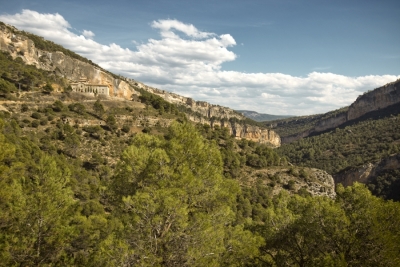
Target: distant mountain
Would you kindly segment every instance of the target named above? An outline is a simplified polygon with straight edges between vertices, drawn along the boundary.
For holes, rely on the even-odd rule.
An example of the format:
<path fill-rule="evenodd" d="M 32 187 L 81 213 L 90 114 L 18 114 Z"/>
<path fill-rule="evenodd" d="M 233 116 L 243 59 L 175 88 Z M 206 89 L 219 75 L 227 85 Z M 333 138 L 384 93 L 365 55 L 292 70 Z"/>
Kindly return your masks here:
<path fill-rule="evenodd" d="M 287 115 L 275 115 L 259 113 L 254 111 L 244 110 L 235 110 L 240 113 L 241 113 L 246 117 L 259 122 L 265 121 L 269 121 L 293 117 L 295 116 Z"/>

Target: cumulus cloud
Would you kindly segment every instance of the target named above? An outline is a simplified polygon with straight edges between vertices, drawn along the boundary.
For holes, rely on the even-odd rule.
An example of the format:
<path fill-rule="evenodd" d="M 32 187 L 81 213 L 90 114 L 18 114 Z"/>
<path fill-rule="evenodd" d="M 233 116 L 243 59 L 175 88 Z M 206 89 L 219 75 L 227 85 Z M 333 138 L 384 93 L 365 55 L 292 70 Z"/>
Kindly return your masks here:
<path fill-rule="evenodd" d="M 202 32 L 200 31 L 195 27 L 191 24 L 185 24 L 177 20 L 161 20 L 157 21 L 153 21 L 151 25 L 152 27 L 160 30 L 162 36 L 169 37 L 177 37 L 177 36 L 173 34 L 172 30 L 175 30 L 183 33 L 190 37 L 192 37 L 198 39 L 200 39 L 205 38 L 216 35 L 214 33 Z"/>
<path fill-rule="evenodd" d="M 82 30 L 80 35 L 71 31 L 71 25 L 59 14 L 43 14 L 30 10 L 22 10 L 22 12 L 12 15 L 1 15 L 0 20 L 53 41 L 92 60 L 104 68 L 159 88 L 196 99 L 226 106 L 236 109 L 245 109 L 272 114 L 304 115 L 309 114 L 322 113 L 348 105 L 364 92 L 373 89 L 400 78 L 400 76 L 388 75 L 374 75 L 358 77 L 351 77 L 330 73 L 314 71 L 303 77 L 296 77 L 291 75 L 279 73 L 245 73 L 236 71 L 222 70 L 222 64 L 236 59 L 237 55 L 228 49 L 236 45 L 235 39 L 229 34 L 218 35 L 214 33 L 202 31 L 191 24 L 187 24 L 177 20 L 163 20 L 153 21 L 150 26 L 159 31 L 160 37 L 140 44 L 135 43 L 136 50 L 125 49 L 114 43 L 104 45 L 91 40 L 96 34 L 87 30 Z"/>
<path fill-rule="evenodd" d="M 83 30 L 82 34 L 87 38 L 92 39 L 95 35 L 92 31 L 88 30 Z"/>

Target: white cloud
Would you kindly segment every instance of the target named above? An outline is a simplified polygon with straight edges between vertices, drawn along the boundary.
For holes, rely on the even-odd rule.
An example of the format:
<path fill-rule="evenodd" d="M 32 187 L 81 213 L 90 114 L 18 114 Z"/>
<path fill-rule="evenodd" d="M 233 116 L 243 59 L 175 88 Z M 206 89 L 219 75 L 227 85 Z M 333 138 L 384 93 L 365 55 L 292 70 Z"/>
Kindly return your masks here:
<path fill-rule="evenodd" d="M 92 39 L 95 35 L 92 31 L 88 30 L 83 30 L 82 34 L 87 38 Z"/>
<path fill-rule="evenodd" d="M 83 29 L 81 36 L 72 32 L 70 24 L 59 14 L 41 14 L 35 11 L 24 10 L 20 13 L 12 15 L 1 15 L 0 20 L 58 43 L 88 58 L 107 69 L 138 80 L 156 87 L 196 99 L 226 106 L 236 109 L 247 109 L 265 113 L 299 115 L 322 113 L 348 105 L 354 101 L 362 92 L 373 89 L 400 78 L 394 75 L 374 75 L 358 77 L 350 77 L 331 73 L 311 72 L 305 77 L 297 77 L 280 73 L 247 73 L 225 70 L 221 67 L 223 63 L 235 60 L 238 56 L 228 48 L 236 45 L 234 38 L 228 34 L 218 35 L 214 33 L 200 31 L 195 26 L 175 20 L 159 20 L 151 23 L 151 27 L 159 31 L 160 39 L 149 39 L 146 43 L 136 44 L 136 51 L 124 48 L 114 43 L 106 45 L 100 44 L 92 40 L 94 33 Z"/>
<path fill-rule="evenodd" d="M 202 32 L 200 31 L 195 27 L 191 24 L 185 24 L 177 20 L 160 20 L 158 21 L 153 21 L 151 25 L 152 27 L 160 30 L 162 36 L 167 37 L 169 37 L 180 38 L 175 35 L 172 34 L 172 30 L 174 29 L 181 32 L 186 34 L 187 36 L 199 39 L 210 37 L 215 35 L 216 34 L 206 32 Z"/>

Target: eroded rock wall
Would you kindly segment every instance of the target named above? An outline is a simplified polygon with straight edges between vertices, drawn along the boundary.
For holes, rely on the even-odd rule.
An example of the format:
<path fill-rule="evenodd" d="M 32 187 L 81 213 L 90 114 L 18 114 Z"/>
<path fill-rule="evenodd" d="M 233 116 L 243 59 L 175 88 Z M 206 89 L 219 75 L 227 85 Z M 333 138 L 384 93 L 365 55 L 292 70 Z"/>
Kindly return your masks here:
<path fill-rule="evenodd" d="M 354 103 L 350 105 L 347 115 L 347 120 L 352 120 L 357 118 L 369 112 L 390 106 L 395 104 L 400 103 L 400 80 L 396 81 L 383 86 L 358 97 Z"/>
<path fill-rule="evenodd" d="M 93 65 L 70 57 L 61 52 L 50 52 L 41 50 L 36 48 L 34 42 L 15 30 L 15 33 L 11 32 L 6 26 L 0 25 L 0 50 L 9 52 L 12 57 L 15 58 L 20 57 L 26 64 L 35 65 L 37 68 L 53 72 L 71 81 L 77 81 L 83 77 L 91 84 L 100 84 L 109 86 L 110 97 L 117 97 L 131 100 L 132 94 L 138 94 L 131 85 L 123 80 L 114 77 L 105 71 Z"/>
<path fill-rule="evenodd" d="M 386 158 L 376 163 L 367 163 L 360 167 L 351 168 L 340 172 L 340 173 L 334 175 L 334 180 L 336 184 L 339 183 L 343 184 L 345 186 L 350 186 L 357 182 L 363 183 L 367 183 L 379 175 L 382 171 L 387 170 L 393 170 L 400 169 L 400 153 Z"/>
<path fill-rule="evenodd" d="M 157 95 L 171 103 L 183 106 L 190 109 L 193 113 L 187 115 L 188 119 L 194 122 L 211 125 L 209 126 L 213 127 L 217 126 L 222 127 L 227 127 L 229 130 L 231 135 L 238 139 L 244 138 L 245 139 L 254 141 L 263 144 L 269 144 L 275 147 L 279 147 L 281 144 L 280 136 L 274 131 L 256 126 L 248 125 L 241 121 L 246 119 L 246 117 L 239 113 L 229 108 L 211 104 L 204 101 L 196 101 L 191 98 L 185 97 L 156 88 L 151 87 L 134 80 L 130 80 L 131 83 L 140 88 Z"/>
<path fill-rule="evenodd" d="M 354 120 L 368 113 L 397 104 L 400 104 L 400 78 L 399 80 L 385 85 L 372 91 L 366 93 L 358 97 L 356 101 L 351 104 L 347 111 L 325 119 L 323 119 L 317 123 L 314 127 L 305 131 L 292 135 L 282 137 L 282 143 L 289 143 L 311 135 L 312 134 L 316 134 L 331 129 L 333 129 L 349 121 Z"/>

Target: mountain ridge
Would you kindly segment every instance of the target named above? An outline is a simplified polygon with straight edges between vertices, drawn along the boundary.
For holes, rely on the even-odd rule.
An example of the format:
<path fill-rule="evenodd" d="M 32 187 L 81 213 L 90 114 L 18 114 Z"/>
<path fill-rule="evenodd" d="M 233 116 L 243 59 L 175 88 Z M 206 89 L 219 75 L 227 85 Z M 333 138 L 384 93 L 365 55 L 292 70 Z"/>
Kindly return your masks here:
<path fill-rule="evenodd" d="M 299 139 L 325 132 L 355 120 L 368 113 L 394 105 L 400 104 L 400 79 L 369 91 L 360 96 L 349 106 L 323 114 L 292 118 L 270 122 L 271 128 L 278 132 L 281 137 L 282 143 L 290 143 Z M 292 130 L 285 133 L 284 129 L 292 128 Z"/>

